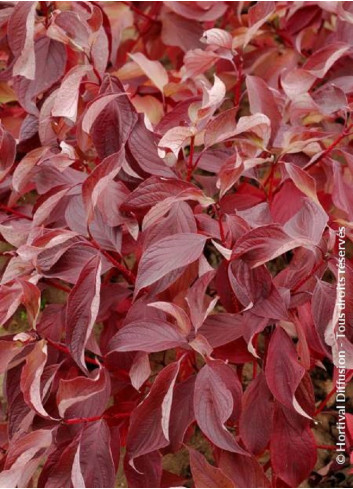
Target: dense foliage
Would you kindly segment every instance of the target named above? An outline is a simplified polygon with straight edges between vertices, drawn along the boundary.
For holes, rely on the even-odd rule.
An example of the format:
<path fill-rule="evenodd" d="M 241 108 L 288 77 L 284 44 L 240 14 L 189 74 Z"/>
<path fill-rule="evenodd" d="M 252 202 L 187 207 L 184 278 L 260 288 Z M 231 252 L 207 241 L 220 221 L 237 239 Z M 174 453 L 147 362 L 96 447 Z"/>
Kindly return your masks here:
<path fill-rule="evenodd" d="M 353 442 L 353 416 L 347 414 L 347 463 L 339 467 L 331 448 L 315 440 L 317 427 L 328 418 L 334 426 L 339 414 L 325 405 L 333 400 L 338 353 L 336 292 L 339 228 L 346 229 L 346 322 L 347 382 L 353 370 L 353 267 L 351 250 L 353 212 L 352 77 L 353 8 L 351 2 L 26 2 L 1 2 L 0 87 L 0 194 L 1 274 L 0 297 L 0 367 L 5 379 L 1 419 L 0 487 L 112 487 L 127 484 L 132 487 L 297 487 L 308 479 L 311 486 L 326 482 L 347 467 Z M 321 374 L 333 388 L 326 400 L 316 387 Z"/>

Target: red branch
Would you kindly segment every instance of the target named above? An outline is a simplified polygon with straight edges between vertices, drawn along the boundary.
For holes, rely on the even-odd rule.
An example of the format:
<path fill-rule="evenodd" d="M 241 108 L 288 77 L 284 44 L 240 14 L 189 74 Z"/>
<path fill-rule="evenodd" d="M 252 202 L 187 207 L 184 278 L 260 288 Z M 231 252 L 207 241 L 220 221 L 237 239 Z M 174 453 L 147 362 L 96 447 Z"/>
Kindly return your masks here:
<path fill-rule="evenodd" d="M 120 272 L 126 279 L 130 284 L 134 284 L 136 280 L 136 277 L 133 272 L 120 263 L 98 244 L 92 236 L 90 235 L 91 242 L 93 246 L 103 254 Z"/>
<path fill-rule="evenodd" d="M 2 209 L 7 212 L 17 217 L 25 219 L 32 221 L 32 218 L 26 215 L 21 212 L 11 208 L 5 205 L 1 204 L 0 205 L 0 209 Z"/>
<path fill-rule="evenodd" d="M 122 1 L 123 4 L 128 6 L 133 12 L 151 22 L 158 22 L 157 20 L 152 17 L 136 7 L 129 2 L 125 1 Z"/>
<path fill-rule="evenodd" d="M 71 425 L 89 422 L 93 422 L 102 419 L 123 419 L 128 418 L 131 414 L 131 412 L 127 412 L 125 413 L 121 413 L 111 414 L 107 413 L 97 416 L 79 418 L 63 419 L 62 421 L 64 424 Z"/>
<path fill-rule="evenodd" d="M 319 415 L 324 409 L 336 391 L 336 387 L 335 385 L 327 395 L 324 400 L 320 403 L 315 412 L 314 415 L 315 416 Z M 350 381 L 353 376 L 353 372 L 352 372 L 347 376 L 346 381 L 347 384 Z"/>
<path fill-rule="evenodd" d="M 321 444 L 316 446 L 317 449 L 330 450 L 335 451 L 337 447 L 333 445 L 329 445 Z"/>
<path fill-rule="evenodd" d="M 306 167 L 303 169 L 307 170 L 309 169 L 331 153 L 334 148 L 341 142 L 341 140 L 350 135 L 350 131 L 353 127 L 353 124 L 350 124 L 328 147 L 323 151 L 320 156 Z"/>
<path fill-rule="evenodd" d="M 189 183 L 191 180 L 193 169 L 193 164 L 194 150 L 195 136 L 191 136 L 190 146 L 190 150 L 189 157 L 187 164 L 187 174 L 186 179 Z"/>
<path fill-rule="evenodd" d="M 54 280 L 47 278 L 45 278 L 45 282 L 49 285 L 55 288 L 64 292 L 69 293 L 71 292 L 71 288 Z"/>
<path fill-rule="evenodd" d="M 55 342 L 49 338 L 45 338 L 45 339 L 49 345 L 50 345 L 57 350 L 70 356 L 71 356 L 71 354 L 68 348 L 64 345 Z M 103 362 L 103 361 L 100 362 L 95 359 L 85 355 L 85 359 L 86 363 L 96 366 L 100 366 Z"/>
<path fill-rule="evenodd" d="M 293 286 L 292 292 L 295 292 L 310 279 L 313 278 L 313 277 L 316 272 L 325 262 L 323 259 L 318 262 L 307 276 L 300 281 L 299 282 L 294 288 Z"/>

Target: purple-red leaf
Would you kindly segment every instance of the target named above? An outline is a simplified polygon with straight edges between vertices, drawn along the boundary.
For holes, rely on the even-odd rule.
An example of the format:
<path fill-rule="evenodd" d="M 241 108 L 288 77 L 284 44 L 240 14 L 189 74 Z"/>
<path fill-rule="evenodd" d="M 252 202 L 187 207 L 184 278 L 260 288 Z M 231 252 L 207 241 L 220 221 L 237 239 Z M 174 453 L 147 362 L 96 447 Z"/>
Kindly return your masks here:
<path fill-rule="evenodd" d="M 98 254 L 88 261 L 81 271 L 77 282 L 69 294 L 67 305 L 66 320 L 66 329 L 67 343 L 73 358 L 82 369 L 86 370 L 84 355 L 85 346 L 91 334 L 98 313 L 100 297 L 100 290 L 101 280 L 100 276 L 101 270 L 101 260 Z"/>

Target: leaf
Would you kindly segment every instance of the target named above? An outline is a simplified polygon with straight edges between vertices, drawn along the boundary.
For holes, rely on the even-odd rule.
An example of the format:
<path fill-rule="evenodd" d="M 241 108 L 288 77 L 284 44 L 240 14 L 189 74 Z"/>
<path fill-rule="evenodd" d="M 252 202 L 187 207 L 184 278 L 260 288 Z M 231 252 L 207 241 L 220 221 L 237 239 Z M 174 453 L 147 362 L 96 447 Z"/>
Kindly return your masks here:
<path fill-rule="evenodd" d="M 10 18 L 8 27 L 9 37 L 9 43 L 12 51 L 16 58 L 13 68 L 13 76 L 20 75 L 30 80 L 34 80 L 36 65 L 34 49 L 35 15 L 36 15 L 36 2 L 27 2 L 16 5 Z"/>
<path fill-rule="evenodd" d="M 348 44 L 340 42 L 334 42 L 316 51 L 310 57 L 303 66 L 303 70 L 304 69 L 311 74 L 319 78 L 323 78 L 327 72 L 333 65 L 336 61 L 346 54 L 350 48 Z"/>
<path fill-rule="evenodd" d="M 185 147 L 188 143 L 190 138 L 194 135 L 192 128 L 179 126 L 168 130 L 163 136 L 159 142 L 159 148 L 168 149 L 173 153 L 176 158 L 178 158 L 179 151 Z"/>
<path fill-rule="evenodd" d="M 37 342 L 33 350 L 26 358 L 26 363 L 22 370 L 21 377 L 21 390 L 23 393 L 25 401 L 36 413 L 45 418 L 52 419 L 45 409 L 43 405 L 41 384 L 41 380 L 45 366 L 47 362 L 47 347 L 44 340 Z"/>
<path fill-rule="evenodd" d="M 11 169 L 14 163 L 16 154 L 16 143 L 14 139 L 9 132 L 5 131 L 0 125 L 0 182 L 4 179 Z"/>
<path fill-rule="evenodd" d="M 139 405 L 134 411 L 131 417 L 129 432 L 127 440 L 127 456 L 130 464 L 134 469 L 134 459 L 141 456 L 162 448 L 169 444 L 169 427 L 171 407 L 173 398 L 173 390 L 179 370 L 179 362 L 174 362 L 163 369 L 156 378 L 151 388 L 149 395 Z"/>
<path fill-rule="evenodd" d="M 246 83 L 250 106 L 250 110 L 252 114 L 261 113 L 267 116 L 271 122 L 271 142 L 275 138 L 280 126 L 280 122 L 282 117 L 278 105 L 275 94 L 261 78 L 253 76 L 247 76 Z"/>
<path fill-rule="evenodd" d="M 126 144 L 134 127 L 138 120 L 138 116 L 123 87 L 117 78 L 106 74 L 100 89 L 100 96 L 88 107 L 87 112 L 91 110 L 89 123 L 90 127 L 90 134 L 95 148 L 100 159 L 104 159 L 108 156 L 121 150 L 122 146 Z M 107 96 L 110 101 L 105 103 Z"/>
<path fill-rule="evenodd" d="M 60 379 L 56 397 L 59 414 L 61 418 L 65 419 L 94 417 L 99 416 L 105 411 L 110 395 L 110 378 L 105 368 L 99 368 L 90 373 L 88 377 L 79 376 L 69 379 Z M 79 396 L 76 395 L 79 391 Z"/>
<path fill-rule="evenodd" d="M 123 97 L 125 95 L 122 93 L 111 93 L 109 94 L 104 94 L 99 97 L 90 104 L 88 108 L 85 112 L 82 119 L 82 128 L 88 135 L 91 131 L 93 125 L 98 117 L 106 107 L 107 107 L 119 97 Z"/>
<path fill-rule="evenodd" d="M 114 153 L 103 160 L 88 176 L 82 186 L 82 196 L 86 211 L 88 224 L 93 220 L 93 214 L 101 195 L 119 172 L 123 163 L 125 155 L 123 147 L 118 153 Z"/>
<path fill-rule="evenodd" d="M 158 61 L 152 60 L 154 61 L 149 60 L 144 54 L 140 53 L 130 53 L 129 55 L 132 60 L 140 67 L 145 74 L 154 84 L 162 93 L 166 84 L 168 83 L 168 76 L 167 72 L 161 63 Z"/>
<path fill-rule="evenodd" d="M 188 429 L 191 424 L 195 419 L 193 403 L 195 382 L 196 376 L 194 374 L 186 380 L 176 385 L 174 389 L 173 399 L 171 411 L 169 431 L 170 448 L 173 453 L 179 450 L 181 447 Z"/>
<path fill-rule="evenodd" d="M 247 455 L 246 451 L 242 449 L 236 440 L 234 435 L 229 432 L 225 426 L 226 421 L 230 418 L 233 412 L 234 404 L 233 395 L 212 362 L 208 365 L 206 364 L 200 371 L 197 376 L 195 385 L 194 402 L 194 408 L 196 420 L 203 433 L 218 447 L 229 451 L 242 454 Z M 222 369 L 227 370 L 231 367 L 224 365 Z"/>
<path fill-rule="evenodd" d="M 152 321 L 138 321 L 127 324 L 111 339 L 109 346 L 111 351 L 117 351 L 121 352 L 128 351 L 140 351 L 148 353 L 156 352 L 166 350 L 180 346 L 180 347 L 188 345 L 185 338 L 181 335 L 176 326 L 165 321 L 155 319 Z"/>
<path fill-rule="evenodd" d="M 84 481 L 86 487 L 93 487 L 110 488 L 115 486 L 115 471 L 113 459 L 110 446 L 111 441 L 111 437 L 109 429 L 105 420 L 102 419 L 95 422 L 87 423 L 83 430 L 80 441 L 79 450 L 79 457 L 80 467 Z"/>
<path fill-rule="evenodd" d="M 56 451 L 53 452 L 47 462 L 47 466 L 45 466 L 42 473 L 40 482 L 44 482 L 43 486 L 60 487 L 82 487 L 85 485 L 80 465 L 80 448 L 81 430 L 75 437 L 67 443 L 63 443 L 57 447 Z"/>
<path fill-rule="evenodd" d="M 273 470 L 276 476 L 291 487 L 298 487 L 301 481 L 305 480 L 313 469 L 316 462 L 317 453 L 315 440 L 309 426 L 308 420 L 300 416 L 292 410 L 289 410 L 277 403 L 273 419 L 273 432 L 272 430 L 270 449 L 273 457 L 271 457 Z"/>
<path fill-rule="evenodd" d="M 79 97 L 79 90 L 81 82 L 84 76 L 91 72 L 92 70 L 91 66 L 83 65 L 79 66 L 74 66 L 65 76 L 56 94 L 54 105 L 51 112 L 53 117 L 64 117 L 75 122 L 77 117 L 77 108 Z"/>
<path fill-rule="evenodd" d="M 286 332 L 281 327 L 277 327 L 271 338 L 268 350 L 268 354 L 265 371 L 267 384 L 275 398 L 285 406 L 293 409 L 303 416 L 309 417 L 303 410 L 296 399 L 295 393 L 305 373 L 304 367 L 299 363 L 296 349 L 292 341 Z"/>
<path fill-rule="evenodd" d="M 286 233 L 293 238 L 300 240 L 303 244 L 305 243 L 310 246 L 318 245 L 322 237 L 323 232 L 327 225 L 329 219 L 327 214 L 321 206 L 306 198 L 303 199 L 301 208 L 283 227 Z"/>
<path fill-rule="evenodd" d="M 151 376 L 151 369 L 149 360 L 149 356 L 144 352 L 138 352 L 135 356 L 133 362 L 129 371 L 129 374 L 132 386 L 137 390 L 139 390 L 147 379 Z"/>
<path fill-rule="evenodd" d="M 38 109 L 36 105 L 36 97 L 49 89 L 60 79 L 64 72 L 66 63 L 67 56 L 65 48 L 61 43 L 46 37 L 42 37 L 35 41 L 34 47 L 35 57 L 35 78 L 30 80 L 21 76 L 14 78 L 14 88 L 20 102 L 27 112 L 34 115 L 38 115 Z"/>
<path fill-rule="evenodd" d="M 20 353 L 23 347 L 16 341 L 12 341 L 0 340 L 0 374 L 3 374 L 7 369 L 13 358 L 17 356 L 18 353 Z"/>
<path fill-rule="evenodd" d="M 124 462 L 124 472 L 128 481 L 129 487 L 139 488 L 154 487 L 161 487 L 162 469 L 162 456 L 158 450 L 152 452 L 134 459 L 134 464 L 135 468 L 132 468 L 126 456 Z"/>
<path fill-rule="evenodd" d="M 213 348 L 218 347 L 235 340 L 239 338 L 243 335 L 244 327 L 244 321 L 242 315 L 238 314 L 220 313 L 209 315 L 199 331 L 208 341 Z"/>
<path fill-rule="evenodd" d="M 96 255 L 89 260 L 83 268 L 75 285 L 68 296 L 66 318 L 66 333 L 67 343 L 73 358 L 78 365 L 85 371 L 87 370 L 85 363 L 84 356 L 85 347 L 93 328 L 98 312 L 99 306 L 101 281 L 100 277 L 102 264 L 100 257 Z"/>
<path fill-rule="evenodd" d="M 139 264 L 135 288 L 135 298 L 140 290 L 156 282 L 169 273 L 183 267 L 189 265 L 198 259 L 202 253 L 206 241 L 206 237 L 192 233 L 179 233 L 172 236 L 164 238 L 150 246 L 143 254 Z"/>
<path fill-rule="evenodd" d="M 192 184 L 176 179 L 167 179 L 155 177 L 150 177 L 139 185 L 125 200 L 121 206 L 121 211 L 140 212 L 145 212 L 150 208 L 155 206 L 160 202 L 165 201 L 173 196 L 177 198 L 172 203 L 178 200 L 196 200 L 205 205 L 211 201 L 204 195 L 202 191 Z"/>
<path fill-rule="evenodd" d="M 257 461 L 255 457 L 246 457 L 239 454 L 221 451 L 219 457 L 218 466 L 229 479 L 238 487 L 250 487 L 263 488 L 272 487 L 264 472 L 263 466 Z"/>
<path fill-rule="evenodd" d="M 189 318 L 185 311 L 180 307 L 174 304 L 169 303 L 167 302 L 159 301 L 148 304 L 150 307 L 154 307 L 165 312 L 173 317 L 176 321 L 179 331 L 182 335 L 187 336 L 190 332 L 192 326 Z"/>
<path fill-rule="evenodd" d="M 191 471 L 193 477 L 194 483 L 195 488 L 212 488 L 219 487 L 228 488 L 235 487 L 232 482 L 222 471 L 222 470 L 209 464 L 203 455 L 191 448 L 188 448 L 190 457 L 190 461 Z"/>
<path fill-rule="evenodd" d="M 202 36 L 201 41 L 211 45 L 215 45 L 227 49 L 232 49 L 232 37 L 230 33 L 223 29 L 216 28 L 212 28 L 205 31 Z"/>
<path fill-rule="evenodd" d="M 147 130 L 141 116 L 140 115 L 133 129 L 128 140 L 127 145 L 129 151 L 139 167 L 140 167 L 142 171 L 148 174 L 163 177 L 175 177 L 174 173 L 159 156 L 157 149 L 158 147 L 151 131 Z"/>
<path fill-rule="evenodd" d="M 248 116 L 241 117 L 237 123 L 235 122 L 236 109 L 229 109 L 216 116 L 207 126 L 205 133 L 205 145 L 209 147 L 220 142 L 233 138 L 238 135 L 245 133 L 252 132 L 261 141 L 262 147 L 266 147 L 270 138 L 270 120 L 266 115 L 258 113 Z"/>
<path fill-rule="evenodd" d="M 38 429 L 38 430 L 22 435 L 20 444 L 16 443 L 16 439 L 11 443 L 9 447 L 4 467 L 0 475 L 0 487 L 6 488 L 9 487 L 26 487 L 37 469 L 43 457 L 50 447 L 53 441 L 52 430 Z"/>
<path fill-rule="evenodd" d="M 255 455 L 259 455 L 265 450 L 269 443 L 271 434 L 271 430 L 274 407 L 273 398 L 266 382 L 265 374 L 262 371 L 250 384 L 247 388 L 244 394 L 242 404 L 242 411 L 239 424 L 239 429 L 241 438 L 249 451 Z"/>
<path fill-rule="evenodd" d="M 301 241 L 291 237 L 286 234 L 282 227 L 276 224 L 272 224 L 265 226 L 261 226 L 250 231 L 237 240 L 234 248 L 232 258 L 241 258 L 249 264 L 252 268 L 257 267 L 275 258 L 296 247 L 301 245 Z"/>

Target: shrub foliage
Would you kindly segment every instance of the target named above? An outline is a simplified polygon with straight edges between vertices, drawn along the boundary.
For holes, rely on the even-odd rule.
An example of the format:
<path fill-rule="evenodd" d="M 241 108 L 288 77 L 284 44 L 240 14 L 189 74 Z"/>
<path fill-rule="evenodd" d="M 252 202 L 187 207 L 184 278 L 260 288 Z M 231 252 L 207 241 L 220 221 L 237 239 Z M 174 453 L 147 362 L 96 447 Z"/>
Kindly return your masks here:
<path fill-rule="evenodd" d="M 1 424 L 0 487 L 113 487 L 126 481 L 130 487 L 297 487 L 310 477 L 312 485 L 342 468 L 329 456 L 325 470 L 317 461 L 319 446 L 313 430 L 327 403 L 314 388 L 315 379 L 326 371 L 332 378 L 337 374 L 338 356 L 336 290 L 341 229 L 346 228 L 346 322 L 347 382 L 352 371 L 353 266 L 350 253 L 353 214 L 352 84 L 352 5 L 348 2 L 29 2 L 3 2 L 0 14 L 1 37 L 0 226 L 2 256 L 0 295 L 0 367 L 5 379 Z M 347 453 L 352 439 L 352 415 L 347 415 Z"/>

